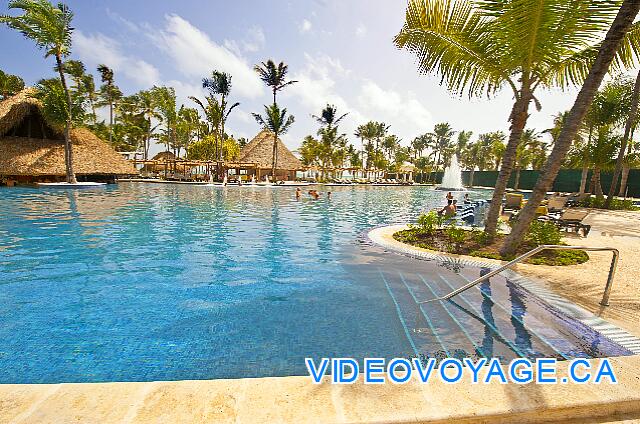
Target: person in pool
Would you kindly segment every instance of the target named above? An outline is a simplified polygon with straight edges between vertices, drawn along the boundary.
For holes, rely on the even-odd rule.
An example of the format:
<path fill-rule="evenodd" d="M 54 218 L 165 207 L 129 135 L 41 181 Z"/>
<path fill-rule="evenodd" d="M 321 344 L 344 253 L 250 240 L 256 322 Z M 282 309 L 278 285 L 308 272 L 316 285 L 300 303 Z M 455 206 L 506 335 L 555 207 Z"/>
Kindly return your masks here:
<path fill-rule="evenodd" d="M 317 199 L 321 196 L 320 195 L 316 190 L 311 190 L 307 193 L 315 200 L 319 200 Z"/>
<path fill-rule="evenodd" d="M 453 196 L 451 192 L 448 192 L 447 196 L 446 194 L 446 199 L 449 201 L 453 200 Z"/>
<path fill-rule="evenodd" d="M 438 213 L 440 215 L 444 215 L 445 217 L 449 217 L 457 215 L 456 214 L 456 205 L 457 204 L 453 203 L 457 201 L 449 199 L 447 205 L 441 209 Z"/>
<path fill-rule="evenodd" d="M 296 200 L 300 199 L 301 195 L 301 189 L 298 187 L 297 186 L 295 193 Z"/>

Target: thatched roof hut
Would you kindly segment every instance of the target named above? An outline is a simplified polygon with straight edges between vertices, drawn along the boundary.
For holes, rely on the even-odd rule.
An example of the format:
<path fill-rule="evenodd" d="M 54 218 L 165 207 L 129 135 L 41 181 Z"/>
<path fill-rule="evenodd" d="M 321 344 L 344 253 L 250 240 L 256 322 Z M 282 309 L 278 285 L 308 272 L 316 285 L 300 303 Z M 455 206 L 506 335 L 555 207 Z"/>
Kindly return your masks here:
<path fill-rule="evenodd" d="M 43 116 L 41 103 L 32 97 L 33 89 L 26 89 L 14 96 L 0 102 L 0 175 L 7 179 L 14 179 L 24 181 L 54 180 L 65 175 L 64 137 L 62 129 L 49 124 Z M 71 137 L 74 160 L 74 170 L 79 179 L 90 176 L 99 179 L 110 180 L 118 176 L 138 174 L 135 168 L 128 162 L 107 143 L 85 128 L 72 129 Z"/>
<path fill-rule="evenodd" d="M 169 151 L 162 151 L 164 152 L 160 152 L 153 157 L 152 160 L 161 161 L 175 161 L 177 158 L 175 154 Z"/>
<path fill-rule="evenodd" d="M 256 163 L 258 169 L 270 170 L 272 168 L 273 156 L 273 133 L 266 130 L 263 130 L 257 135 L 241 150 L 238 162 L 248 163 L 251 162 Z M 277 144 L 277 170 L 295 171 L 303 168 L 302 164 L 285 145 L 278 137 Z"/>

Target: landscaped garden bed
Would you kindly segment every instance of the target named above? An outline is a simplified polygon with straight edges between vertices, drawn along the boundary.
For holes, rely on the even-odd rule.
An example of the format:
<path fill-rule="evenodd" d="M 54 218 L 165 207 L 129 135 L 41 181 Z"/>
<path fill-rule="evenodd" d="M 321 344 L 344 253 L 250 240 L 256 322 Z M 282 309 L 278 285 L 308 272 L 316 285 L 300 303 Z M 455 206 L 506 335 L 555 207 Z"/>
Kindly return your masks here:
<path fill-rule="evenodd" d="M 481 230 L 476 228 L 468 229 L 457 226 L 453 221 L 447 220 L 433 211 L 420 216 L 415 226 L 410 224 L 408 229 L 397 232 L 393 235 L 395 240 L 414 246 L 431 250 L 470 256 L 504 260 L 510 260 L 514 257 L 505 258 L 501 257 L 499 250 L 505 237 L 502 233 L 490 239 Z M 562 235 L 554 223 L 534 221 L 525 241 L 516 252 L 516 256 L 523 254 L 540 245 L 547 244 L 563 244 L 561 240 Z M 548 250 L 543 251 L 524 261 L 525 263 L 557 266 L 580 264 L 586 262 L 589 258 L 586 252 L 574 250 Z"/>

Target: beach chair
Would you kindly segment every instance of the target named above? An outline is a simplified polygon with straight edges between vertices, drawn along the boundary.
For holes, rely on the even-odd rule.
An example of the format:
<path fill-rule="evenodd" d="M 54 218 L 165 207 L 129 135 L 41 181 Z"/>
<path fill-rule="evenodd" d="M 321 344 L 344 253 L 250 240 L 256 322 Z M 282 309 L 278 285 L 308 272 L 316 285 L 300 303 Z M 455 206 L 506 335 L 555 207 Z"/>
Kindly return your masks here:
<path fill-rule="evenodd" d="M 577 235 L 581 230 L 585 238 L 588 235 L 591 229 L 591 225 L 584 224 L 583 221 L 589 213 L 589 211 L 578 210 L 572 209 L 568 209 L 559 216 L 545 215 L 538 218 L 538 220 L 552 222 L 556 224 L 559 229 L 567 231 L 573 230 Z"/>
<path fill-rule="evenodd" d="M 573 207 L 578 205 L 587 199 L 591 197 L 591 193 L 575 193 L 570 196 L 567 202 L 566 206 L 569 207 Z"/>
<path fill-rule="evenodd" d="M 549 212 L 561 212 L 564 210 L 569 199 L 568 197 L 560 196 L 554 196 L 549 199 L 547 206 Z"/>
<path fill-rule="evenodd" d="M 516 211 L 521 209 L 523 203 L 524 197 L 522 194 L 508 193 L 505 196 L 505 204 L 503 210 L 508 211 Z"/>

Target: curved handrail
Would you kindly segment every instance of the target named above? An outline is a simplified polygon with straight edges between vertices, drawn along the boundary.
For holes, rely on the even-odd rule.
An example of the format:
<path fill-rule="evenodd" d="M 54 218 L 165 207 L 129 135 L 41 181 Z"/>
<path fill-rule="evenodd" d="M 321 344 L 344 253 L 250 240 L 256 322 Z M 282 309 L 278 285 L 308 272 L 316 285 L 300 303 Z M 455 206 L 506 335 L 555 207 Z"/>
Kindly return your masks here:
<path fill-rule="evenodd" d="M 618 261 L 619 253 L 618 249 L 609 247 L 566 246 L 560 245 L 541 245 L 516 258 L 504 265 L 453 291 L 442 297 L 419 302 L 421 304 L 437 301 L 447 300 L 463 292 L 485 280 L 536 254 L 543 250 L 574 250 L 597 251 L 611 251 L 613 255 L 612 261 L 604 294 L 600 304 L 604 306 L 609 306 L 609 298 Z"/>

